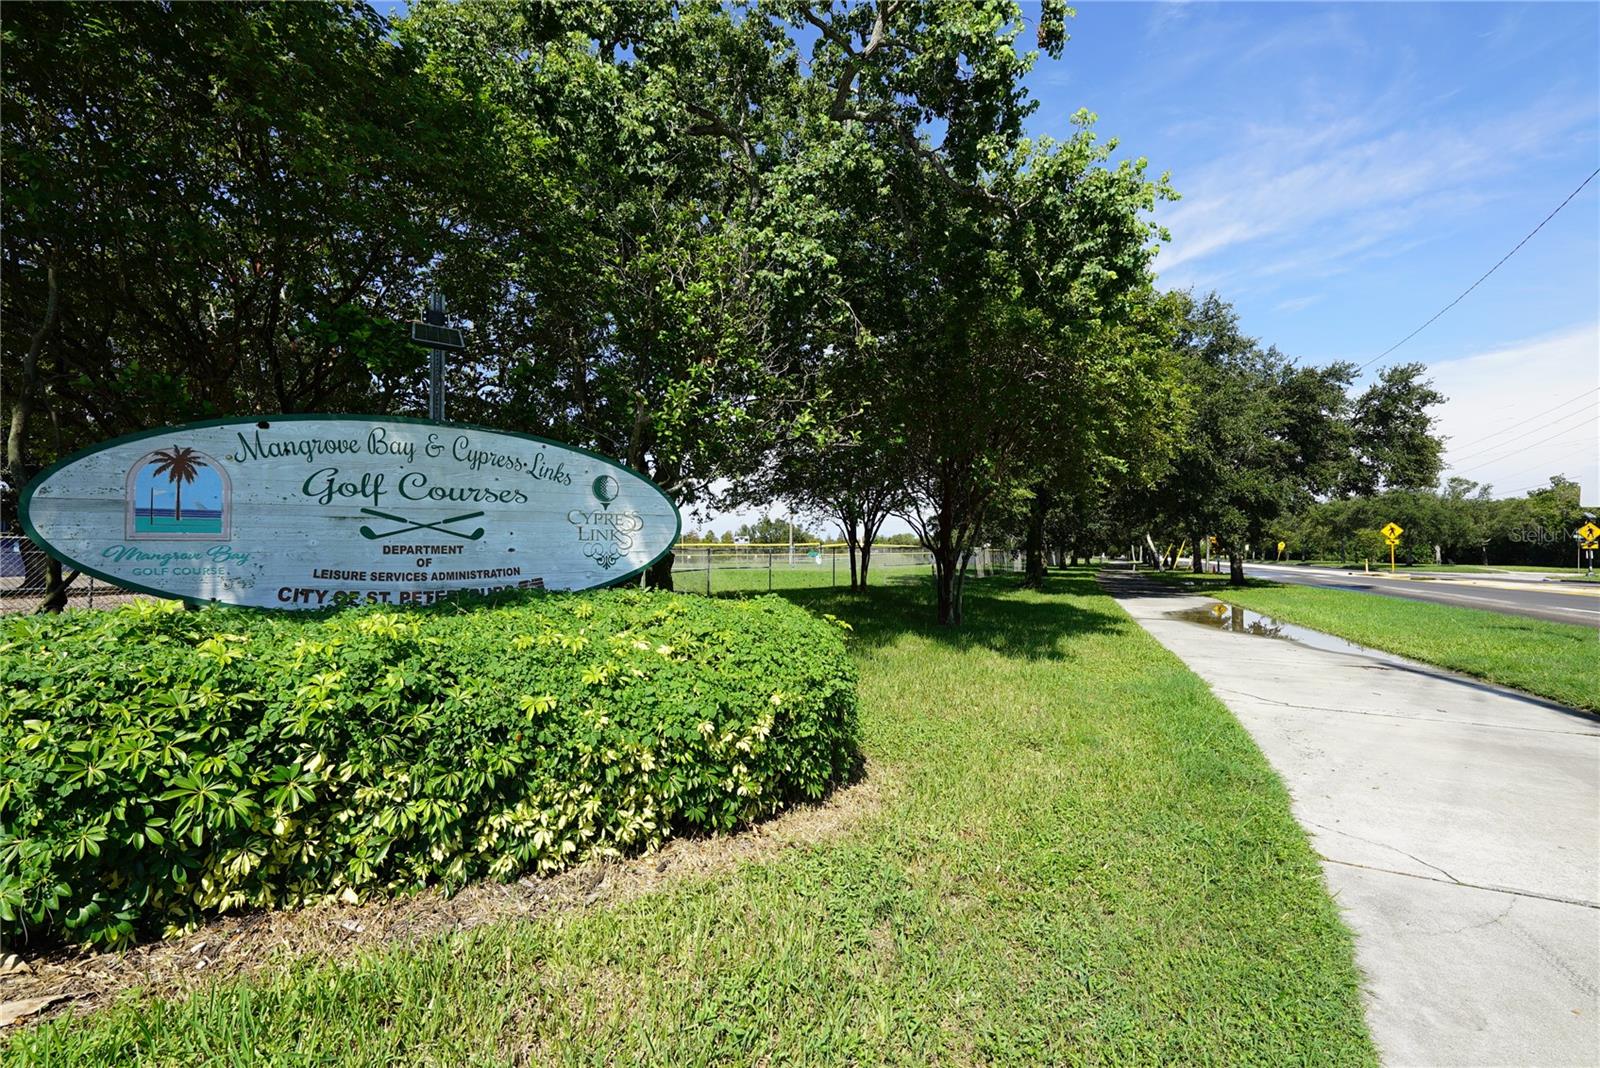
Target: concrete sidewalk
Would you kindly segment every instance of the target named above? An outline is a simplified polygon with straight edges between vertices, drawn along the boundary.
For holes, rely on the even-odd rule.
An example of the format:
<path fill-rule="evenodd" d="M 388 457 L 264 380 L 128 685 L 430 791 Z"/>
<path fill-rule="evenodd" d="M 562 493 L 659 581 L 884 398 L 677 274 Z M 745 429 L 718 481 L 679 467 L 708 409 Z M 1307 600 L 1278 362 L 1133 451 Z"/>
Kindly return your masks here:
<path fill-rule="evenodd" d="M 1356 937 L 1357 959 L 1366 975 L 1367 1017 L 1384 1061 L 1388 1065 L 1600 1065 L 1600 718 L 1382 654 L 1340 651 L 1173 618 L 1171 612 L 1217 603 L 1128 576 L 1106 574 L 1101 582 L 1137 621 L 1204 679 L 1247 728 L 1288 787 L 1297 816 L 1322 858 L 1325 877 Z"/>

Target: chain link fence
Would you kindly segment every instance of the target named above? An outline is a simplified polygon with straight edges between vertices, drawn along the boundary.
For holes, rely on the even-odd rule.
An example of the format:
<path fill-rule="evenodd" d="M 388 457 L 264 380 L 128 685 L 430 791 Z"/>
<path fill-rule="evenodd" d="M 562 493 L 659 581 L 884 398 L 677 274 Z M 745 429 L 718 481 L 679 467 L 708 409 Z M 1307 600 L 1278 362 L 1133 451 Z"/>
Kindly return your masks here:
<path fill-rule="evenodd" d="M 843 545 L 754 546 L 750 545 L 679 545 L 674 551 L 672 572 L 675 591 L 707 594 L 850 586 L 850 554 Z M 932 576 L 934 568 L 932 554 L 917 546 L 882 545 L 873 548 L 869 557 L 868 584 L 880 585 L 914 576 Z M 997 572 L 1022 572 L 1023 554 L 987 547 L 971 550 L 968 566 L 969 578 L 982 578 Z"/>
<path fill-rule="evenodd" d="M 50 558 L 29 540 L 19 535 L 0 533 L 0 613 L 30 613 L 38 610 L 46 599 L 50 572 Z M 126 590 L 81 573 L 66 587 L 67 608 L 111 608 L 148 596 Z M 64 576 L 72 574 L 71 569 L 63 569 Z"/>
<path fill-rule="evenodd" d="M 844 546 L 814 545 L 808 546 L 688 545 L 675 548 L 673 566 L 674 587 L 678 592 L 709 594 L 849 586 L 851 557 Z M 0 613 L 29 613 L 37 611 L 46 599 L 49 577 L 49 557 L 29 540 L 18 535 L 0 534 Z M 870 555 L 868 582 L 878 585 L 933 574 L 932 555 L 920 547 L 888 545 L 874 548 Z M 132 592 L 82 573 L 67 586 L 67 608 L 112 608 L 149 595 Z M 982 578 L 997 572 L 1022 572 L 1023 554 L 984 546 L 969 555 L 968 578 Z"/>

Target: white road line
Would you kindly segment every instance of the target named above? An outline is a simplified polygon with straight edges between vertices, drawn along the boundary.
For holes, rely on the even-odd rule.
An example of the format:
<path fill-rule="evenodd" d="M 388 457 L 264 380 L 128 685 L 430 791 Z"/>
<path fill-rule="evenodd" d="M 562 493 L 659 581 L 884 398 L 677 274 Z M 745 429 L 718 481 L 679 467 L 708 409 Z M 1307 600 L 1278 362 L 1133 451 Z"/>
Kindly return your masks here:
<path fill-rule="evenodd" d="M 1421 601 L 1444 599 L 1456 601 L 1468 606 L 1496 605 L 1527 612 L 1532 610 L 1573 614 L 1585 617 L 1600 618 L 1600 609 L 1579 608 L 1562 605 L 1532 604 L 1509 601 L 1477 595 L 1447 592 L 1433 587 L 1422 590 L 1411 587 L 1389 587 L 1367 586 L 1368 590 L 1381 596 L 1393 596 Z M 1300 574 L 1295 578 L 1309 579 L 1314 583 L 1344 586 L 1353 585 L 1349 580 L 1360 576 L 1331 576 Z"/>

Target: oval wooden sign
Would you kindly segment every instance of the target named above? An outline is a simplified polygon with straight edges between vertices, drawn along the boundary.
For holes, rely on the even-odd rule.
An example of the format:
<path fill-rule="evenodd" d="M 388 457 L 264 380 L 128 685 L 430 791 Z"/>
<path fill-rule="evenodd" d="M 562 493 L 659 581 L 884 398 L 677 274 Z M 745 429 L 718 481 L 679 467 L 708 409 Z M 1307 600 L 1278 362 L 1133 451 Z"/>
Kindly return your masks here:
<path fill-rule="evenodd" d="M 667 553 L 680 532 L 680 515 L 662 491 L 644 477 L 595 453 L 531 436 L 402 417 L 284 415 L 199 422 L 123 436 L 76 454 L 44 470 L 21 495 L 21 523 L 28 537 L 71 566 L 126 588 L 193 601 L 285 609 L 308 609 L 355 603 L 422 604 L 453 592 L 532 588 L 573 590 L 613 584 L 637 575 Z"/>

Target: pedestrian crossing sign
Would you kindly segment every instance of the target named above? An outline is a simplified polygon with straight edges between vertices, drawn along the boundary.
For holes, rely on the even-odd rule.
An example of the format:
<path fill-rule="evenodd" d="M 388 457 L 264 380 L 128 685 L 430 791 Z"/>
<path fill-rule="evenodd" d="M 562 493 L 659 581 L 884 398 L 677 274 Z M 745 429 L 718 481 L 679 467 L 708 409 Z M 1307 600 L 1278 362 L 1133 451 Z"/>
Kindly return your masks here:
<path fill-rule="evenodd" d="M 1399 537 L 1403 532 L 1403 528 L 1391 521 L 1381 528 L 1381 532 L 1387 541 L 1393 542 L 1398 541 Z"/>
<path fill-rule="evenodd" d="M 1587 522 L 1576 531 L 1585 542 L 1594 542 L 1600 539 L 1600 527 L 1592 522 Z"/>

